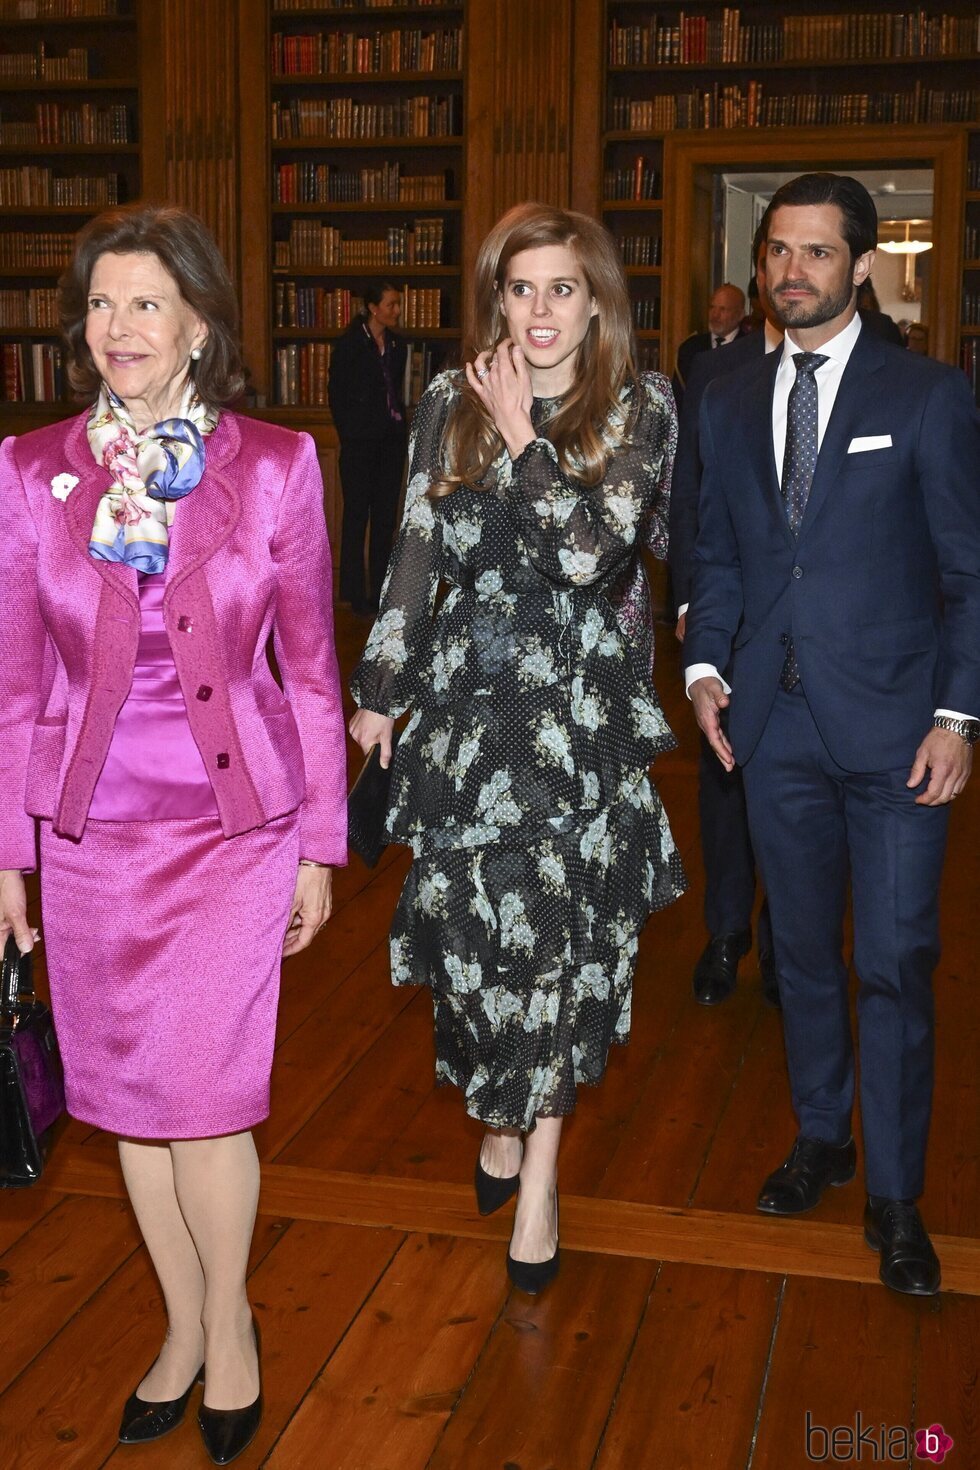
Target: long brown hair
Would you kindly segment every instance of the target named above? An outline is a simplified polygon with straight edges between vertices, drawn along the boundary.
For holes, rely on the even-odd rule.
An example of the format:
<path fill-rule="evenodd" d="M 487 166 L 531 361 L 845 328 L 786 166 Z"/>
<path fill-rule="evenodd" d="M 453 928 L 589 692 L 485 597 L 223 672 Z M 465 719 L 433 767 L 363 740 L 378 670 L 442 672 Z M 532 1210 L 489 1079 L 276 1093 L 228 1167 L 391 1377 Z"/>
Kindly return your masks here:
<path fill-rule="evenodd" d="M 571 248 L 583 273 L 589 292 L 597 307 L 577 356 L 575 382 L 542 430 L 555 447 L 562 470 L 588 485 L 597 484 L 604 476 L 609 457 L 629 431 L 620 396 L 625 385 L 636 380 L 629 296 L 621 259 L 611 234 L 587 215 L 529 201 L 513 207 L 496 224 L 483 242 L 477 260 L 473 291 L 472 334 L 466 350 L 471 360 L 480 352 L 493 350 L 507 332 L 501 301 L 509 261 L 521 251 L 557 244 Z M 503 440 L 485 407 L 464 379 L 460 396 L 448 421 L 444 441 L 444 476 L 429 493 L 437 496 L 449 493 L 461 485 L 477 486 L 503 448 Z"/>

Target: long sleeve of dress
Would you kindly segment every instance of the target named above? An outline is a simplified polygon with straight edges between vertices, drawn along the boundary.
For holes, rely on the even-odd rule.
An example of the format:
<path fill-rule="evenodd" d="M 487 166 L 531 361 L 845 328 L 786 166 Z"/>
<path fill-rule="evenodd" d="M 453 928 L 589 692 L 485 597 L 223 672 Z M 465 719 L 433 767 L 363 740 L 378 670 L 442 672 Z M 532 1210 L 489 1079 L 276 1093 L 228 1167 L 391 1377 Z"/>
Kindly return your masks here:
<path fill-rule="evenodd" d="M 657 375 L 649 374 L 642 379 L 640 404 L 628 438 L 611 456 L 601 486 L 585 487 L 561 472 L 553 445 L 545 438 L 535 438 L 513 462 L 507 496 L 533 566 L 556 585 L 584 586 L 612 579 L 625 565 L 639 536 L 662 553 L 666 546 L 669 505 L 669 473 L 665 469 L 677 431 L 671 398 Z"/>
<path fill-rule="evenodd" d="M 417 407 L 410 446 L 408 484 L 402 525 L 395 544 L 380 599 L 379 613 L 350 684 L 357 706 L 395 718 L 415 703 L 420 668 L 424 662 L 416 655 L 428 639 L 441 570 L 442 528 L 427 492 L 441 473 L 441 446 L 446 417 L 453 396 L 450 376 L 444 373 L 435 379 Z"/>

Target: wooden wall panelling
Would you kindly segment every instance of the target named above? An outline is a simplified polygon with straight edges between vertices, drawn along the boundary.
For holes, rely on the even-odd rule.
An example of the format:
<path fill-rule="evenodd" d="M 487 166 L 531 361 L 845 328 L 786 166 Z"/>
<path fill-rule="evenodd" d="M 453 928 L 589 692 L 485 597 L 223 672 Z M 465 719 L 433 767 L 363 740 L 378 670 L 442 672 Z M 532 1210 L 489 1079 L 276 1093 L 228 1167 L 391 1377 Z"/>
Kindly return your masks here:
<path fill-rule="evenodd" d="M 144 25 L 142 69 L 153 90 L 144 103 L 143 124 L 151 148 L 144 190 L 147 196 L 186 206 L 199 214 L 210 227 L 234 277 L 239 273 L 239 212 L 237 126 L 239 111 L 238 82 L 238 0 L 144 0 L 141 13 Z"/>
<path fill-rule="evenodd" d="M 570 203 L 573 209 L 600 219 L 602 191 L 603 76 L 606 39 L 602 0 L 577 0 L 573 8 Z"/>
<path fill-rule="evenodd" d="M 269 402 L 271 346 L 270 333 L 272 283 L 270 209 L 271 195 L 269 137 L 268 73 L 269 65 L 268 8 L 266 0 L 239 0 L 238 71 L 240 96 L 247 101 L 239 113 L 240 282 L 242 315 L 242 344 L 252 387 Z"/>
<path fill-rule="evenodd" d="M 467 116 L 467 178 L 463 259 L 465 280 L 471 280 L 480 243 L 497 218 L 514 203 L 532 199 L 567 207 L 570 203 L 572 167 L 572 115 L 573 13 L 593 9 L 593 0 L 573 6 L 572 0 L 471 0 L 467 8 L 466 82 Z"/>

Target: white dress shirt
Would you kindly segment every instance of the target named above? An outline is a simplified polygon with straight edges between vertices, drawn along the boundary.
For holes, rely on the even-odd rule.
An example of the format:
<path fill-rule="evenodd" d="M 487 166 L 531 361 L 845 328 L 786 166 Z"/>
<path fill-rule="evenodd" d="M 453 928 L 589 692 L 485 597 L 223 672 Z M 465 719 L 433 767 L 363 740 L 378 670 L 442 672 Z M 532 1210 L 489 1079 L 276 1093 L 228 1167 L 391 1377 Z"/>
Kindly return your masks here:
<path fill-rule="evenodd" d="M 855 313 L 846 326 L 817 350 L 828 359 L 816 368 L 814 375 L 818 391 L 818 454 L 820 449 L 846 365 L 862 328 L 860 317 Z M 804 350 L 793 339 L 788 329 L 783 339 L 782 358 L 776 372 L 772 410 L 772 431 L 775 466 L 781 483 L 785 446 L 788 398 L 797 374 L 793 355 Z M 699 678 L 714 677 L 720 680 L 727 695 L 732 690 L 712 664 L 693 664 L 685 668 L 685 685 L 689 698 L 690 685 Z M 936 709 L 935 714 L 957 719 L 974 718 L 949 709 Z M 766 351 L 771 351 L 767 334 Z"/>

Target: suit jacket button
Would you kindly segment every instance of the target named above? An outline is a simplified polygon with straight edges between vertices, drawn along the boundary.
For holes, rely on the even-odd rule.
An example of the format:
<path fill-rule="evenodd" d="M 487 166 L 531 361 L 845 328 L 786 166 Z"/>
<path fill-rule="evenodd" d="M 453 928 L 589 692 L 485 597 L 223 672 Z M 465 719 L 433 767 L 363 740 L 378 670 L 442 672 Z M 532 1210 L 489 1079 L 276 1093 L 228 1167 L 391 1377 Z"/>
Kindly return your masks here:
<path fill-rule="evenodd" d="M 229 769 L 230 761 L 228 753 L 221 752 L 216 755 L 216 764 L 218 769 Z"/>
<path fill-rule="evenodd" d="M 203 702 L 207 702 L 212 695 L 213 690 L 211 686 L 201 685 L 197 691 L 196 696 L 197 699 Z"/>
<path fill-rule="evenodd" d="M 183 615 L 178 618 L 177 627 L 178 631 L 188 633 L 192 632 L 193 626 L 192 619 L 187 616 Z"/>
<path fill-rule="evenodd" d="M 803 568 L 797 565 L 792 568 L 792 575 L 794 579 L 798 580 L 802 578 L 804 574 Z"/>

